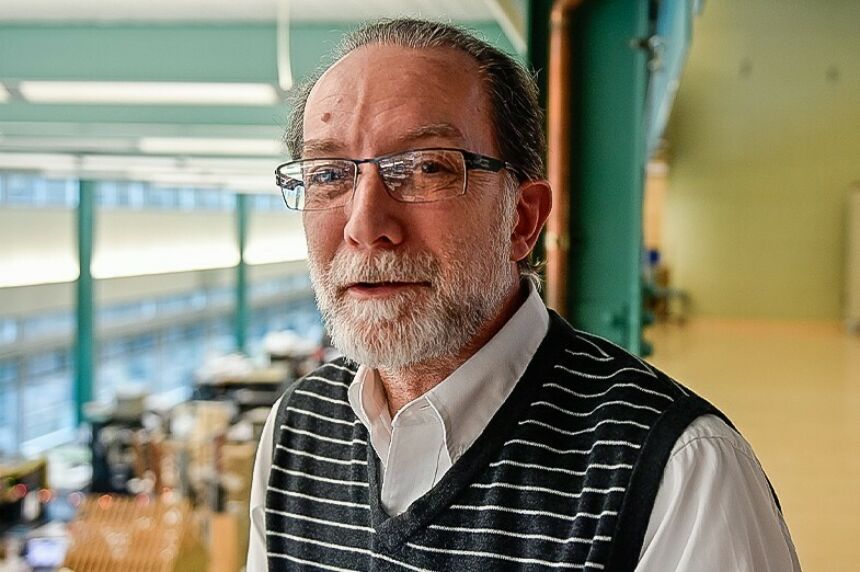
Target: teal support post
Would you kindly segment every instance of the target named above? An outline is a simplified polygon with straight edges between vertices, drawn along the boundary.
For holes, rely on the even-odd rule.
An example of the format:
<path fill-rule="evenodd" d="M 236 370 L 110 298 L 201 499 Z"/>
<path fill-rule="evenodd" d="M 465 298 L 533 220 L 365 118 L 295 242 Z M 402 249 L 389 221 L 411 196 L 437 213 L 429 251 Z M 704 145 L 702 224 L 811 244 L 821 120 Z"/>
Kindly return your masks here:
<path fill-rule="evenodd" d="M 542 108 L 546 111 L 548 74 L 549 29 L 552 0 L 529 0 L 527 8 L 527 51 L 526 56 L 528 65 L 535 74 L 539 95 L 539 102 Z"/>
<path fill-rule="evenodd" d="M 571 191 L 569 275 L 567 298 L 568 317 L 576 326 L 603 336 L 636 353 L 641 353 L 642 307 L 641 263 L 642 237 L 642 206 L 646 157 L 645 106 L 648 75 L 647 54 L 638 44 L 649 34 L 649 0 L 586 0 L 578 15 L 573 31 L 573 94 L 571 103 L 574 107 L 571 160 Z"/>
<path fill-rule="evenodd" d="M 85 421 L 83 410 L 84 404 L 93 399 L 94 353 L 94 283 L 91 271 L 95 216 L 95 183 L 91 181 L 78 181 L 77 233 L 79 274 L 76 284 L 76 322 L 74 366 L 74 389 L 75 421 L 77 426 Z"/>
<path fill-rule="evenodd" d="M 529 68 L 534 73 L 538 88 L 539 106 L 546 112 L 547 104 L 547 99 L 550 15 L 552 7 L 552 0 L 529 0 L 527 8 L 527 50 L 526 57 Z M 536 245 L 532 255 L 533 260 L 542 261 L 546 259 L 545 243 L 542 236 Z"/>
<path fill-rule="evenodd" d="M 237 242 L 239 251 L 239 261 L 236 268 L 235 287 L 235 314 L 234 331 L 236 350 L 240 352 L 246 352 L 246 338 L 248 322 L 248 293 L 247 266 L 244 255 L 247 241 L 249 212 L 249 195 L 240 193 L 236 197 Z"/>

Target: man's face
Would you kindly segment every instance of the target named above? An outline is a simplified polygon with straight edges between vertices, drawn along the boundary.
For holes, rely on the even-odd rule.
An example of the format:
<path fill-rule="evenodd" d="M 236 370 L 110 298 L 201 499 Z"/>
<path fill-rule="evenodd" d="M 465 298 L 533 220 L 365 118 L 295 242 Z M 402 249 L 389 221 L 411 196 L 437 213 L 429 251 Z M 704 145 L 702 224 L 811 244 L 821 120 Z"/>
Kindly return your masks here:
<path fill-rule="evenodd" d="M 406 204 L 389 197 L 374 164 L 363 164 L 352 199 L 342 208 L 304 213 L 312 282 L 335 345 L 352 359 L 369 366 L 395 368 L 456 355 L 486 322 L 494 318 L 516 282 L 515 264 L 511 261 L 510 236 L 514 218 L 515 192 L 502 173 L 468 172 L 469 187 L 463 196 L 432 203 Z M 304 158 L 331 157 L 361 159 L 418 148 L 453 147 L 498 157 L 490 116 L 490 105 L 476 65 L 467 55 L 451 49 L 416 49 L 374 45 L 357 49 L 336 63 L 318 82 L 308 99 L 304 120 Z"/>

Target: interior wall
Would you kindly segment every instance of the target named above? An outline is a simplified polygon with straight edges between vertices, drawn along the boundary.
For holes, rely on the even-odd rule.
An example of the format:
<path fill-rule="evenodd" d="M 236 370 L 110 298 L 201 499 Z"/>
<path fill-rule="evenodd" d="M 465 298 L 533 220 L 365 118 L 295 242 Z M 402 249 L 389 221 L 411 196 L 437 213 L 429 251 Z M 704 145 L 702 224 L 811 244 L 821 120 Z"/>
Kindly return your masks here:
<path fill-rule="evenodd" d="M 144 211 L 104 211 L 97 214 L 93 252 L 92 272 L 96 278 L 111 277 L 197 269 L 235 266 L 239 259 L 235 236 L 235 216 L 231 213 L 195 213 Z"/>
<path fill-rule="evenodd" d="M 244 252 L 246 263 L 254 265 L 286 260 L 301 260 L 307 258 L 307 251 L 301 215 L 293 211 L 288 211 L 285 206 L 281 212 L 250 212 L 247 242 Z"/>
<path fill-rule="evenodd" d="M 68 209 L 34 209 L 0 208 L 0 286 L 0 292 L 5 290 L 4 286 L 13 286 L 37 283 L 41 281 L 54 283 L 75 280 L 78 276 L 77 244 L 75 212 Z"/>
<path fill-rule="evenodd" d="M 133 273 L 158 270 L 155 274 L 99 279 L 95 282 L 98 304 L 121 302 L 229 285 L 235 280 L 235 265 L 238 260 L 235 213 L 217 213 L 99 210 L 96 215 L 93 271 L 112 275 L 123 269 Z M 66 310 L 73 308 L 75 292 L 73 281 L 78 275 L 74 211 L 66 209 L 0 209 L 0 278 L 5 281 L 28 280 L 27 276 L 46 275 L 57 283 L 0 288 L 0 316 L 25 316 L 33 313 Z M 285 210 L 280 213 L 251 211 L 246 257 L 250 265 L 252 280 L 290 273 L 305 266 L 306 247 L 300 215 Z"/>
<path fill-rule="evenodd" d="M 673 270 L 673 284 L 690 292 L 696 313 L 715 316 L 787 319 L 838 319 L 842 313 L 846 198 L 851 182 L 860 179 L 860 49 L 860 3 L 850 0 L 815 2 L 777 0 L 725 0 L 707 3 L 703 16 L 697 19 L 692 48 L 668 131 L 671 160 L 664 232 L 667 261 Z"/>

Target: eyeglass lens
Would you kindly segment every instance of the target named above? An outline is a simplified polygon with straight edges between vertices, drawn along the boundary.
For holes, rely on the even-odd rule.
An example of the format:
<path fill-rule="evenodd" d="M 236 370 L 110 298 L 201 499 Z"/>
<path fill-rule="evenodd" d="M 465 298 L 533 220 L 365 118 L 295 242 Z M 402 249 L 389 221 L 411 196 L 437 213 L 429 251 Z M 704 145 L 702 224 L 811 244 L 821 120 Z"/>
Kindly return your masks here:
<path fill-rule="evenodd" d="M 390 195 L 396 200 L 407 202 L 431 202 L 462 194 L 465 188 L 466 166 L 462 152 L 455 150 L 415 150 L 370 161 L 377 164 L 380 175 Z M 288 166 L 285 170 L 281 185 L 288 207 L 299 210 L 315 210 L 332 208 L 344 205 L 350 198 L 356 179 L 357 163 L 347 160 L 312 159 L 297 162 Z"/>

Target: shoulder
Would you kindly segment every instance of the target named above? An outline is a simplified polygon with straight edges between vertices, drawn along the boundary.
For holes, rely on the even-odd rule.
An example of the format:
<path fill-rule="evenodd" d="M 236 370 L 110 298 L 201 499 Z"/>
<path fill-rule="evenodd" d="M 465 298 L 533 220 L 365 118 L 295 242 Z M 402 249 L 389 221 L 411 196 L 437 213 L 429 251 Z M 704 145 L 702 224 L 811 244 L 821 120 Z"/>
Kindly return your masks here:
<path fill-rule="evenodd" d="M 749 443 L 721 418 L 715 415 L 703 415 L 692 422 L 677 440 L 663 472 L 660 488 L 656 496 L 644 539 L 638 571 L 664 570 L 667 565 L 679 570 L 799 570 L 796 553 L 773 490 Z"/>
<path fill-rule="evenodd" d="M 778 505 L 767 478 L 750 444 L 721 418 L 715 415 L 708 414 L 696 418 L 678 438 L 673 447 L 664 471 L 660 494 L 668 497 L 677 496 L 693 496 L 704 501 L 715 501 L 720 498 L 728 500 L 740 495 L 748 497 L 753 493 L 762 497 L 769 510 L 778 511 Z"/>
<path fill-rule="evenodd" d="M 641 358 L 605 338 L 576 329 L 555 313 L 550 311 L 551 323 L 546 342 L 554 347 L 554 376 L 578 385 L 584 384 L 610 391 L 615 396 L 625 394 L 642 398 L 646 395 L 658 398 L 658 403 L 662 404 L 655 413 L 660 413 L 675 401 L 683 402 L 693 394 L 689 390 Z"/>
<path fill-rule="evenodd" d="M 672 448 L 670 459 L 688 452 L 694 452 L 698 448 L 723 448 L 732 450 L 737 454 L 751 458 L 755 457 L 751 446 L 737 431 L 727 424 L 725 420 L 715 414 L 705 414 L 693 420 L 679 437 Z"/>

